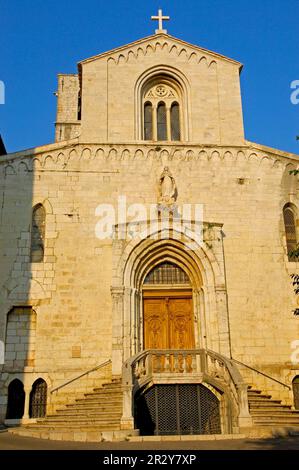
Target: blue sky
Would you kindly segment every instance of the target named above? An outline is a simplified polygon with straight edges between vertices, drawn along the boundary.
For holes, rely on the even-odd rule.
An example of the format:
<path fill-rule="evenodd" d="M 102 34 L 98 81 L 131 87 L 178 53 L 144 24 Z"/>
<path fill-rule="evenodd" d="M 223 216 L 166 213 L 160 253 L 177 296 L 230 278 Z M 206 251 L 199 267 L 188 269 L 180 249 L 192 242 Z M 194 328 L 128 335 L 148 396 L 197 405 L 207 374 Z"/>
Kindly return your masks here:
<path fill-rule="evenodd" d="M 159 7 L 172 18 L 167 24 L 168 32 L 174 36 L 235 59 L 244 64 L 241 80 L 245 133 L 247 139 L 265 145 L 299 154 L 299 143 L 295 140 L 299 131 L 299 105 L 292 105 L 290 99 L 290 83 L 294 80 L 299 80 L 299 36 L 298 32 L 299 10 L 299 0 L 149 0 L 111 1 L 93 0 L 0 0 L 0 16 L 1 20 L 0 37 L 0 78 L 6 85 L 6 103 L 0 106 L 0 131 L 9 152 L 53 142 L 56 105 L 55 91 L 57 73 L 76 73 L 76 65 L 78 61 L 154 33 L 156 26 L 149 16 L 156 14 Z"/>

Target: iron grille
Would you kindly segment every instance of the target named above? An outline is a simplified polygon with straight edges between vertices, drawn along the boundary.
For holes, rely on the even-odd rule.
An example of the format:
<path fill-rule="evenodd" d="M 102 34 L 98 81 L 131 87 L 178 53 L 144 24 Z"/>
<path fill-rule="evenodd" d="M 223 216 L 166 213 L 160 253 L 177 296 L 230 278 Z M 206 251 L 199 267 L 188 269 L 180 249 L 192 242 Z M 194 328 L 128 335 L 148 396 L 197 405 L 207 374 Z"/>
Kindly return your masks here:
<path fill-rule="evenodd" d="M 29 414 L 30 418 L 37 418 L 46 416 L 47 393 L 47 385 L 45 381 L 39 378 L 32 386 L 32 390 L 30 394 L 30 405 Z"/>
<path fill-rule="evenodd" d="M 294 404 L 294 406 L 296 410 L 299 410 L 299 376 L 296 376 L 293 381 L 292 386 L 293 384 L 293 386 Z"/>
<path fill-rule="evenodd" d="M 168 262 L 160 264 L 151 271 L 146 277 L 144 283 L 147 284 L 186 284 L 190 285 L 190 282 L 188 276 L 180 267 Z"/>
<path fill-rule="evenodd" d="M 221 428 L 219 402 L 216 396 L 208 389 L 200 384 L 178 384 L 174 385 L 156 385 L 138 396 L 135 401 L 135 425 L 140 431 L 141 435 L 210 434 L 221 434 Z"/>

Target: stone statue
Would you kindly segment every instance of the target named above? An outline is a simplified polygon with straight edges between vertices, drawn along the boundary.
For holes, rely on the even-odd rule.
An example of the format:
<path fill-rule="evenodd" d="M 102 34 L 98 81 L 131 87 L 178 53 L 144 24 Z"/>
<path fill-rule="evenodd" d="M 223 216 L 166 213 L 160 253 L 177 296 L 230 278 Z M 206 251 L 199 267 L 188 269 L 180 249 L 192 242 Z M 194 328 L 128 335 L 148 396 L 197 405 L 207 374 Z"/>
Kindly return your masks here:
<path fill-rule="evenodd" d="M 159 180 L 159 202 L 158 200 L 159 205 L 164 205 L 168 206 L 173 204 L 176 200 L 177 196 L 177 190 L 176 186 L 175 181 L 168 167 L 165 167 L 163 171 Z"/>

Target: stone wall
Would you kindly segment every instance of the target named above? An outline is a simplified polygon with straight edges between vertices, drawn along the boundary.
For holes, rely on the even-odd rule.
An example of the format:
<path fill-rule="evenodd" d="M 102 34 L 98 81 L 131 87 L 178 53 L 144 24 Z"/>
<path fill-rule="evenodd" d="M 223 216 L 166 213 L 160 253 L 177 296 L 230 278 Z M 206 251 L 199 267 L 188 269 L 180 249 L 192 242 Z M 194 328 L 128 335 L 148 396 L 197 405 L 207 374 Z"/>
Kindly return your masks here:
<path fill-rule="evenodd" d="M 99 204 L 108 203 L 116 205 L 118 195 L 126 196 L 128 203 L 156 204 L 158 195 L 158 180 L 165 166 L 169 166 L 178 187 L 178 203 L 202 203 L 204 207 L 204 221 L 223 224 L 225 269 L 232 356 L 289 384 L 293 377 L 299 373 L 299 368 L 291 364 L 291 342 L 299 338 L 298 319 L 292 313 L 297 301 L 291 283 L 290 274 L 298 269 L 297 264 L 288 261 L 284 236 L 282 209 L 286 201 L 298 205 L 297 179 L 289 179 L 289 170 L 297 166 L 296 156 L 249 144 L 242 147 L 225 147 L 177 146 L 165 145 L 160 150 L 151 145 L 69 145 L 63 142 L 18 154 L 1 157 L 0 172 L 0 188 L 4 196 L 1 212 L 0 339 L 5 340 L 8 313 L 13 307 L 32 306 L 37 313 L 34 369 L 22 372 L 43 376 L 49 373 L 52 387 L 58 386 L 63 374 L 70 375 L 94 367 L 112 356 L 112 239 L 102 240 L 96 237 L 95 229 L 98 218 L 94 213 Z M 31 212 L 33 205 L 43 203 L 46 210 L 46 245 L 44 262 L 31 264 L 29 260 Z M 217 341 L 207 338 L 207 346 L 217 350 Z M 5 381 L 3 395 L 9 382 L 9 376 Z M 13 374 L 4 368 L 3 373 Z"/>
<path fill-rule="evenodd" d="M 84 142 L 133 142 L 141 139 L 142 117 L 142 85 L 144 81 L 156 75 L 171 76 L 183 89 L 185 141 L 206 144 L 244 144 L 244 136 L 239 76 L 241 64 L 237 62 L 206 50 L 191 45 L 167 35 L 159 34 L 124 47 L 81 62 L 80 67 L 82 71 L 82 120 L 80 140 Z"/>
<path fill-rule="evenodd" d="M 55 140 L 56 142 L 68 140 L 77 137 L 80 132 L 80 122 L 78 119 L 78 99 L 80 86 L 79 85 L 79 79 L 78 75 L 72 74 L 59 74 L 58 77 L 57 92 L 55 93 L 57 97 L 57 112 L 55 128 Z"/>

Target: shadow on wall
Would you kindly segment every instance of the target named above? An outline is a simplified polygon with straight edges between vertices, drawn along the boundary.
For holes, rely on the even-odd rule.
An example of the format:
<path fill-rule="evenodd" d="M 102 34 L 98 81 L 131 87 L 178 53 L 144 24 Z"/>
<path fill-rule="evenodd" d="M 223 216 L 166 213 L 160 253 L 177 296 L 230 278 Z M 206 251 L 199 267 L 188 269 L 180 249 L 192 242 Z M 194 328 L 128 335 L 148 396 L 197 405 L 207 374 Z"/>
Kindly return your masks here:
<path fill-rule="evenodd" d="M 46 211 L 42 201 L 33 201 L 33 191 L 35 167 L 32 163 L 33 155 L 27 156 L 28 166 L 23 162 L 15 161 L 8 161 L 5 155 L 5 148 L 0 146 L 0 188 L 2 204 L 0 210 L 0 236 L 1 240 L 0 257 L 0 339 L 4 348 L 4 354 L 0 363 L 0 423 L 19 425 L 22 419 L 40 417 L 44 416 L 46 412 L 47 392 L 47 384 L 44 379 L 36 370 L 35 356 L 36 352 L 36 336 L 38 328 L 38 307 L 42 303 L 44 296 L 42 283 L 37 272 L 42 273 L 44 268 L 45 254 L 45 241 Z"/>

